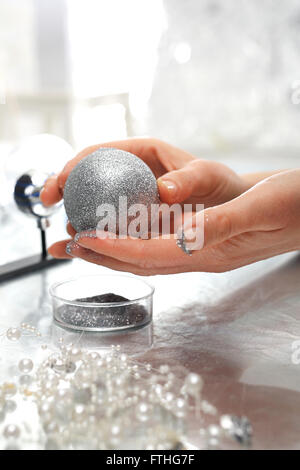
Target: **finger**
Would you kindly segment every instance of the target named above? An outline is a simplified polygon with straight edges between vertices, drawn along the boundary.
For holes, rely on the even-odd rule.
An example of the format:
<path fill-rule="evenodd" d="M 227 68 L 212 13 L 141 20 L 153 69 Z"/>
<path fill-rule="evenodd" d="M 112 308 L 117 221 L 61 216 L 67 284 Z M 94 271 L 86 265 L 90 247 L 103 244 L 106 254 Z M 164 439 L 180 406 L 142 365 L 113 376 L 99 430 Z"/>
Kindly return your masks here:
<path fill-rule="evenodd" d="M 196 193 L 199 198 L 204 198 L 201 202 L 205 202 L 207 196 L 217 202 L 220 197 L 220 202 L 224 200 L 224 193 L 228 193 L 232 196 L 231 198 L 238 196 L 242 191 L 238 191 L 234 195 L 234 189 L 237 185 L 237 175 L 227 167 L 220 163 L 199 159 L 193 159 L 180 169 L 166 173 L 158 179 L 158 185 L 160 193 L 160 197 L 163 202 L 170 204 L 183 202 L 191 196 Z"/>
<path fill-rule="evenodd" d="M 55 176 L 50 176 L 46 181 L 44 185 L 43 189 L 40 194 L 40 198 L 42 202 L 45 206 L 50 206 L 57 203 L 58 202 L 62 199 L 62 193 L 59 187 L 58 182 L 57 175 L 53 175 Z"/>
<path fill-rule="evenodd" d="M 277 194 L 274 190 L 274 186 L 267 181 L 264 183 L 260 183 L 241 195 L 235 199 L 224 204 L 204 210 L 203 212 L 195 215 L 190 221 L 185 223 L 184 228 L 185 239 L 191 241 L 195 238 L 199 231 L 204 231 L 204 244 L 202 239 L 202 244 L 199 248 L 216 245 L 243 233 L 257 231 L 273 231 L 282 228 L 283 222 L 277 215 Z M 193 248 L 197 250 L 197 243 Z M 198 236 L 199 241 L 202 237 Z"/>
<path fill-rule="evenodd" d="M 115 148 L 132 153 L 148 164 L 156 176 L 158 176 L 164 171 L 164 167 L 158 157 L 161 153 L 160 145 L 162 146 L 166 144 L 155 139 L 143 138 L 133 138 L 124 140 L 105 143 L 92 146 L 85 149 L 81 152 L 73 159 L 68 162 L 58 177 L 58 183 L 60 188 L 63 189 L 69 174 L 72 170 L 82 159 L 100 148 Z"/>
<path fill-rule="evenodd" d="M 203 192 L 208 186 L 209 175 L 205 168 L 206 164 L 201 161 L 194 161 L 189 163 L 183 168 L 169 172 L 160 177 L 157 181 L 161 200 L 169 204 L 182 202 L 192 195 L 196 189 L 202 186 Z"/>
<path fill-rule="evenodd" d="M 65 240 L 54 243 L 48 250 L 50 254 L 56 258 L 61 258 L 59 259 L 79 258 L 91 263 L 96 264 L 115 270 L 125 272 L 130 272 L 137 275 L 148 275 L 152 273 L 140 269 L 136 266 L 129 263 L 125 263 L 114 258 L 108 257 L 94 252 L 86 248 L 80 246 L 72 240 L 68 239 L 70 240 Z M 65 251 L 67 250 L 69 254 Z"/>
<path fill-rule="evenodd" d="M 66 253 L 66 247 L 68 243 L 72 241 L 72 239 L 66 239 L 68 240 L 63 240 L 55 243 L 51 245 L 48 249 L 48 253 L 55 258 L 62 259 L 72 259 L 72 256 Z"/>
<path fill-rule="evenodd" d="M 73 227 L 70 222 L 68 222 L 66 228 L 68 234 L 69 234 L 73 239 L 76 234 L 76 230 Z"/>
<path fill-rule="evenodd" d="M 147 240 L 135 238 L 120 239 L 107 232 L 103 232 L 100 239 L 94 232 L 87 233 L 83 232 L 75 235 L 75 240 L 79 245 L 101 254 L 115 258 L 121 261 L 133 264 L 145 269 L 151 269 L 161 267 L 168 267 L 184 265 L 189 261 L 189 257 L 177 246 L 176 240 L 177 236 L 169 233 L 166 239 L 166 235 Z"/>

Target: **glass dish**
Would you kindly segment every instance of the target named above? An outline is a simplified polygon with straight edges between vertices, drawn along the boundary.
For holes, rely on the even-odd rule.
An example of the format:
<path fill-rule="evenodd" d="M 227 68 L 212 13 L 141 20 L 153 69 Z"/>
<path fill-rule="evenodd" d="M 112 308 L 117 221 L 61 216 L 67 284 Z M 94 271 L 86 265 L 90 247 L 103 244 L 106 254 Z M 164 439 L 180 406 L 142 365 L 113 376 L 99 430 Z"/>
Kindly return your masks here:
<path fill-rule="evenodd" d="M 56 283 L 50 287 L 50 294 L 52 298 L 53 313 L 56 323 L 65 328 L 83 331 L 113 332 L 143 327 L 151 322 L 152 318 L 154 288 L 147 283 L 137 277 L 122 275 L 98 275 L 94 276 L 83 276 Z M 112 296 L 107 294 L 113 294 L 113 299 L 118 301 L 112 301 Z M 121 296 L 121 301 L 117 296 Z"/>

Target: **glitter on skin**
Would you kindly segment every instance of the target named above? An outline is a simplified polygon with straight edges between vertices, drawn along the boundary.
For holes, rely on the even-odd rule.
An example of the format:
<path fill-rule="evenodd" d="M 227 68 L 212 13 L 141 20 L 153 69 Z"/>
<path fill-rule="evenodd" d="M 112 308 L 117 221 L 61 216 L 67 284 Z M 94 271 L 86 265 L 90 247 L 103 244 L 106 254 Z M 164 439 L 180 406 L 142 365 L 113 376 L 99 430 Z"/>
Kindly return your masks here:
<path fill-rule="evenodd" d="M 81 160 L 71 172 L 66 182 L 64 190 L 64 202 L 67 215 L 69 220 L 76 232 L 80 232 L 96 228 L 99 218 L 96 214 L 98 206 L 109 203 L 115 207 L 117 218 L 119 214 L 119 198 L 127 196 L 128 207 L 134 204 L 145 204 L 150 215 L 151 204 L 159 204 L 159 197 L 156 179 L 150 168 L 138 157 L 126 151 L 110 148 L 101 148 Z"/>

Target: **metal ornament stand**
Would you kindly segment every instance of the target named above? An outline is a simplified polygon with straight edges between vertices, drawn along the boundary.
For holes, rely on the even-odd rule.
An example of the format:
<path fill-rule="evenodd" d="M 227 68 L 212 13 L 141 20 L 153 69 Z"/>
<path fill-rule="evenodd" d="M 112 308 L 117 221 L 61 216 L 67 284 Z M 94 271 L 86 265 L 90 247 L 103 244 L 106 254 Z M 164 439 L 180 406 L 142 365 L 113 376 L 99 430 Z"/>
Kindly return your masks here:
<path fill-rule="evenodd" d="M 18 178 L 16 183 L 14 193 L 14 197 L 17 207 L 25 214 L 35 217 L 37 221 L 37 226 L 40 232 L 41 244 L 41 253 L 8 263 L 4 265 L 0 266 L 0 283 L 46 268 L 68 261 L 67 259 L 56 259 L 47 254 L 46 230 L 49 225 L 49 218 L 59 207 L 45 208 L 40 201 L 40 193 L 43 188 L 43 184 L 49 175 L 32 170 Z"/>

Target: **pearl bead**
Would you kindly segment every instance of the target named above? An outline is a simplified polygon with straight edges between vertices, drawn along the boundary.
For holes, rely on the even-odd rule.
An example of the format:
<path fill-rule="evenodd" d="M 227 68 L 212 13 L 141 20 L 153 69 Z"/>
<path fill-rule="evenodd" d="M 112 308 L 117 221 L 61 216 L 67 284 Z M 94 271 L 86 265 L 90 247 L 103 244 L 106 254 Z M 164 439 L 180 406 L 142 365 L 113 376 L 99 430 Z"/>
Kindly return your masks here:
<path fill-rule="evenodd" d="M 213 437 L 211 439 L 210 438 L 208 443 L 210 448 L 217 448 L 219 444 L 219 440 L 217 438 Z"/>
<path fill-rule="evenodd" d="M 57 432 L 59 429 L 58 425 L 55 421 L 52 421 L 45 423 L 43 427 L 45 432 L 48 434 L 52 434 Z"/>
<path fill-rule="evenodd" d="M 201 409 L 202 409 L 204 413 L 212 415 L 216 415 L 217 413 L 217 409 L 211 404 L 205 400 L 204 399 L 201 403 Z"/>
<path fill-rule="evenodd" d="M 99 353 L 95 352 L 90 352 L 88 355 L 89 358 L 93 360 L 98 360 L 100 357 Z"/>
<path fill-rule="evenodd" d="M 19 379 L 19 384 L 22 386 L 26 386 L 30 385 L 33 381 L 33 378 L 29 375 L 24 374 L 26 375 L 21 375 Z"/>
<path fill-rule="evenodd" d="M 25 358 L 21 360 L 18 365 L 20 371 L 26 374 L 32 371 L 33 367 L 33 362 L 31 359 Z"/>
<path fill-rule="evenodd" d="M 220 430 L 219 426 L 215 425 L 211 425 L 208 427 L 208 431 L 210 435 L 210 436 L 215 437 L 219 436 L 220 434 Z"/>
<path fill-rule="evenodd" d="M 231 429 L 233 425 L 231 416 L 229 415 L 222 415 L 220 419 L 220 424 L 222 428 L 226 430 L 230 430 Z"/>
<path fill-rule="evenodd" d="M 172 372 L 172 368 L 165 364 L 155 369 L 149 364 L 138 363 L 132 358 L 121 352 L 119 345 L 114 346 L 108 351 L 101 353 L 81 349 L 71 344 L 63 344 L 53 353 L 49 354 L 36 364 L 36 373 L 29 375 L 35 365 L 30 358 L 22 358 L 18 364 L 20 375 L 18 379 L 18 387 L 13 383 L 3 383 L 0 389 L 0 421 L 4 422 L 9 413 L 16 409 L 16 402 L 21 413 L 22 402 L 30 397 L 30 405 L 36 406 L 38 423 L 45 433 L 44 449 L 117 449 L 128 444 L 128 423 L 135 430 L 137 447 L 157 450 L 184 448 L 182 442 L 191 412 L 197 417 L 197 409 L 213 415 L 218 411 L 208 402 L 200 398 L 204 380 L 197 374 L 191 373 L 186 376 L 183 382 Z M 225 435 L 225 429 L 229 430 L 230 436 L 238 440 L 248 425 L 250 435 L 250 423 L 243 417 L 234 417 L 223 415 L 218 424 L 203 425 L 197 436 L 203 440 L 201 444 L 213 448 L 219 448 L 219 437 Z M 12 424 L 4 426 L 1 431 L 5 437 L 15 438 L 20 436 L 22 428 Z M 8 399 L 20 391 L 17 402 Z M 5 443 L 9 445 L 19 443 L 13 439 Z M 229 426 L 235 424 L 235 435 Z M 24 422 L 24 429 L 27 433 L 28 424 Z M 34 328 L 27 324 L 26 331 Z M 36 441 L 37 446 L 42 445 Z"/>
<path fill-rule="evenodd" d="M 4 429 L 3 433 L 4 437 L 9 438 L 18 438 L 20 435 L 20 428 L 17 426 L 13 424 L 8 424 Z"/>
<path fill-rule="evenodd" d="M 159 369 L 160 373 L 163 374 L 168 374 L 168 373 L 170 369 L 168 365 L 161 365 Z"/>
<path fill-rule="evenodd" d="M 186 408 L 186 401 L 182 398 L 177 398 L 176 402 L 175 403 L 175 412 L 178 417 L 181 418 L 185 416 Z"/>
<path fill-rule="evenodd" d="M 122 362 L 126 362 L 128 358 L 128 356 L 127 355 L 123 353 L 122 355 L 121 353 L 120 359 Z"/>
<path fill-rule="evenodd" d="M 196 394 L 194 393 L 199 393 L 202 389 L 203 385 L 203 381 L 200 375 L 193 373 L 189 373 L 185 380 L 185 382 L 186 392 L 192 395 Z"/>
<path fill-rule="evenodd" d="M 82 351 L 78 348 L 75 347 L 71 349 L 70 353 L 69 353 L 72 358 L 75 359 L 79 357 L 80 357 L 81 352 Z"/>
<path fill-rule="evenodd" d="M 17 328 L 9 328 L 6 333 L 6 336 L 8 340 L 12 341 L 16 341 L 20 339 L 21 335 L 21 331 Z"/>
<path fill-rule="evenodd" d="M 11 413 L 15 411 L 17 407 L 17 405 L 15 401 L 11 400 L 6 400 L 4 404 L 4 412 L 7 413 Z"/>
<path fill-rule="evenodd" d="M 73 419 L 76 421 L 83 421 L 86 417 L 86 408 L 84 405 L 80 404 L 79 404 L 75 406 L 73 413 Z"/>

